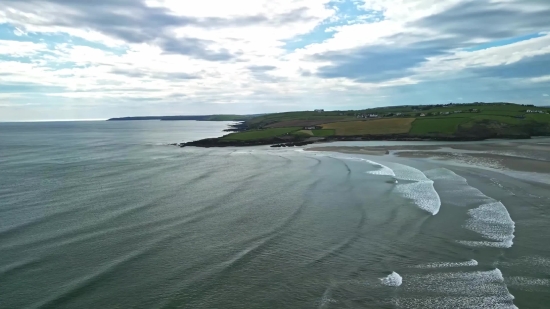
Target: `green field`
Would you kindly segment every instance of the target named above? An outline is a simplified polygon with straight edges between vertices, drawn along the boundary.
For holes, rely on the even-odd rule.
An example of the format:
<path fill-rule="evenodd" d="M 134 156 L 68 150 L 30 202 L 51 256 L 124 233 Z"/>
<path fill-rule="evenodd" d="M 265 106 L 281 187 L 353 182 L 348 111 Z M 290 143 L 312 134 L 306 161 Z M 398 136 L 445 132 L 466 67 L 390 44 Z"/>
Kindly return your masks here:
<path fill-rule="evenodd" d="M 248 120 L 247 123 L 250 127 L 255 128 L 265 127 L 282 122 L 281 126 L 289 127 L 315 125 L 314 121 L 319 124 L 323 123 L 350 120 L 354 120 L 355 118 L 352 112 L 344 113 L 346 112 L 332 111 L 322 112 L 322 113 L 310 111 L 305 111 L 301 112 L 292 112 L 271 114 L 259 116 Z"/>
<path fill-rule="evenodd" d="M 360 121 L 353 121 L 330 123 L 323 125 L 323 129 L 331 129 L 335 130 L 335 134 L 341 136 L 377 134 L 400 134 L 409 132 L 411 125 L 416 118 L 387 118 L 389 119 L 384 119 Z"/>
<path fill-rule="evenodd" d="M 439 118 L 418 118 L 412 123 L 412 127 L 409 133 L 414 135 L 433 134 L 454 134 L 458 128 L 459 125 L 472 121 L 472 118 L 468 118 L 464 117 L 463 118 L 455 117 L 443 117 Z"/>
<path fill-rule="evenodd" d="M 491 120 L 496 121 L 507 124 L 515 125 L 520 124 L 526 120 L 524 120 L 520 119 L 509 116 L 505 116 L 487 115 L 477 115 L 472 117 L 473 119 L 477 121 L 486 120 Z"/>
<path fill-rule="evenodd" d="M 335 130 L 329 129 L 319 129 L 317 130 L 311 130 L 314 136 L 323 137 L 335 135 Z"/>
<path fill-rule="evenodd" d="M 500 134 L 507 135 L 516 132 L 530 132 L 531 128 L 536 128 L 537 134 L 550 130 L 550 114 L 543 114 L 525 113 L 529 109 L 550 112 L 550 108 L 507 103 L 476 103 L 465 104 L 441 105 L 415 105 L 383 107 L 362 110 L 330 111 L 317 112 L 313 111 L 302 111 L 260 115 L 245 121 L 251 131 L 228 136 L 222 139 L 249 140 L 274 137 L 290 133 L 297 138 L 302 139 L 313 136 L 327 137 L 332 136 L 357 136 L 375 134 L 405 134 L 409 133 L 413 135 L 455 135 L 460 128 L 460 135 L 470 135 L 474 137 L 481 134 L 486 126 L 488 134 L 496 135 Z M 303 130 L 303 127 L 322 126 L 324 130 Z M 378 119 L 367 119 L 366 114 L 378 114 Z M 543 129 L 539 130 L 542 125 Z"/>
<path fill-rule="evenodd" d="M 220 139 L 225 140 L 243 140 L 241 141 L 250 140 L 258 140 L 272 138 L 286 135 L 287 133 L 291 133 L 297 131 L 301 129 L 300 127 L 291 127 L 289 128 L 277 128 L 258 130 L 254 130 L 243 132 L 237 133 L 233 133 L 225 136 Z"/>
<path fill-rule="evenodd" d="M 526 117 L 527 120 L 531 120 L 535 121 L 542 122 L 550 123 L 550 114 L 527 114 Z"/>

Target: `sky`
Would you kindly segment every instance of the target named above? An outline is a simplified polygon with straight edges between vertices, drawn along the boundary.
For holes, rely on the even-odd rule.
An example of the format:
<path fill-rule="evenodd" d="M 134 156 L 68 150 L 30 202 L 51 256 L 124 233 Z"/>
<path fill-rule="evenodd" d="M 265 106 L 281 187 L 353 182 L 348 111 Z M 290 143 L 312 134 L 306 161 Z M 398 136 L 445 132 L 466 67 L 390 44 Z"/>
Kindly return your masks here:
<path fill-rule="evenodd" d="M 550 0 L 200 0 L 1 0 L 0 11 L 0 121 L 51 119 L 100 119 L 123 116 L 156 115 L 247 114 L 323 108 L 329 110 L 361 109 L 379 106 L 468 102 L 510 102 L 550 106 Z"/>

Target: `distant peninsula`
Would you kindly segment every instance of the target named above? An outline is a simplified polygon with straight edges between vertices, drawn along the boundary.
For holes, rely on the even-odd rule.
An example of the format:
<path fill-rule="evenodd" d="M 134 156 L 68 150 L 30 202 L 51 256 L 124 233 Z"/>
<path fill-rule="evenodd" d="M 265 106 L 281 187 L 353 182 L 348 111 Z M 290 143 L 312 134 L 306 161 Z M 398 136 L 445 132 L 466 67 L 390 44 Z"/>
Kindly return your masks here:
<path fill-rule="evenodd" d="M 180 121 L 184 120 L 193 121 L 244 121 L 251 118 L 260 115 L 184 115 L 180 116 L 141 116 L 131 117 L 111 118 L 106 121 L 136 121 L 149 120 L 172 121 Z"/>
<path fill-rule="evenodd" d="M 473 141 L 493 138 L 526 139 L 536 136 L 550 136 L 550 108 L 502 102 L 492 103 L 476 102 L 472 103 L 453 103 L 433 105 L 414 105 L 383 107 L 360 110 L 332 111 L 318 110 L 245 116 L 241 118 L 223 119 L 240 121 L 240 123 L 227 130 L 234 132 L 221 137 L 174 144 L 178 146 L 215 147 L 268 145 L 274 147 L 293 147 L 318 142 L 344 141 L 387 140 L 414 141 L 419 140 L 462 141 Z M 161 120 L 215 120 L 219 116 L 181 116 L 185 117 L 203 117 L 198 119 L 191 118 L 169 119 L 157 117 Z"/>

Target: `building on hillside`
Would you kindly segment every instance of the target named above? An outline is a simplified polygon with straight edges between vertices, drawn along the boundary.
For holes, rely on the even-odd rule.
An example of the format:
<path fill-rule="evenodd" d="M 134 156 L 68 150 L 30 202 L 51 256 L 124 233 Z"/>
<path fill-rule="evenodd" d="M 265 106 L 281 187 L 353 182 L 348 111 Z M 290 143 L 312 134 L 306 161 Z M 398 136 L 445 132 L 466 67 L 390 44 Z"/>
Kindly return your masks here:
<path fill-rule="evenodd" d="M 322 129 L 322 127 L 320 126 L 306 126 L 302 128 L 305 130 L 313 130 Z"/>
<path fill-rule="evenodd" d="M 423 113 L 422 114 L 421 112 L 420 117 L 424 117 L 427 115 Z"/>
<path fill-rule="evenodd" d="M 367 117 L 370 118 L 377 118 L 380 116 L 377 114 L 368 114 Z"/>
<path fill-rule="evenodd" d="M 318 112 L 324 112 L 324 109 L 316 109 L 313 111 Z"/>

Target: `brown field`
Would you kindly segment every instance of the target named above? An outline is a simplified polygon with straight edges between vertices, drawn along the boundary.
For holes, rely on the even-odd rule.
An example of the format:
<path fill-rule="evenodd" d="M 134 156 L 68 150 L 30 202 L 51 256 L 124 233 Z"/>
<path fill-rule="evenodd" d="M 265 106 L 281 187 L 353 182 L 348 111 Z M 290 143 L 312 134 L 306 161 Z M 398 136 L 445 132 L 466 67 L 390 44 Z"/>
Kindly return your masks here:
<path fill-rule="evenodd" d="M 342 122 L 330 123 L 322 125 L 323 129 L 334 129 L 337 135 L 357 135 L 380 134 L 390 134 L 407 133 L 411 130 L 411 125 L 415 118 L 394 118 L 390 119 L 385 119 L 361 121 Z"/>

